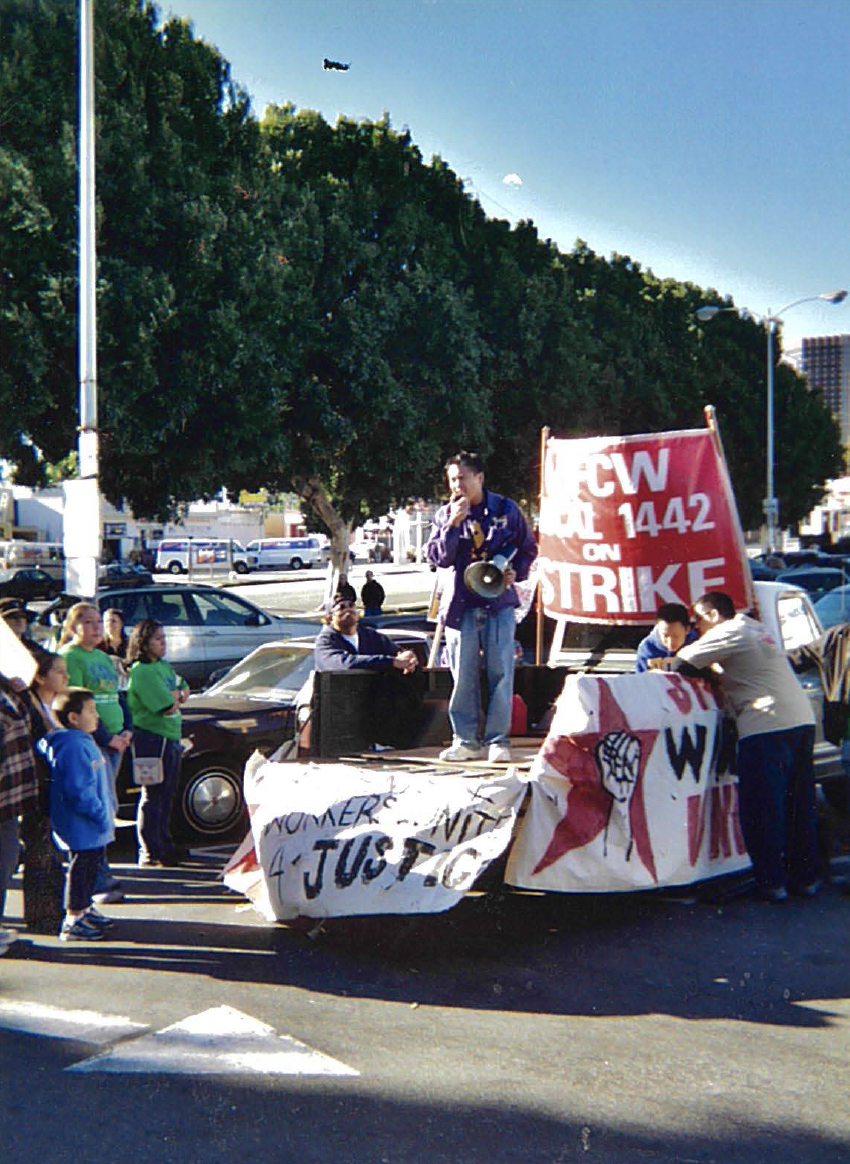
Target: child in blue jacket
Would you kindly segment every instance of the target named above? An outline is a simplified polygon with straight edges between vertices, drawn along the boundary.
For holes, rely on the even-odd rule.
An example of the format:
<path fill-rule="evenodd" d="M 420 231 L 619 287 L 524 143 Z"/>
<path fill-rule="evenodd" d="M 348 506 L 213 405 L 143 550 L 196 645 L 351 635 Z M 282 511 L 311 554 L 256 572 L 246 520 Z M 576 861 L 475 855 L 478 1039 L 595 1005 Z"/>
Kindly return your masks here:
<path fill-rule="evenodd" d="M 114 814 L 105 764 L 100 750 L 91 738 L 99 723 L 94 697 L 87 689 L 69 687 L 53 703 L 53 712 L 65 730 L 51 731 L 37 745 L 50 765 L 50 816 L 54 832 L 70 851 L 65 890 L 65 916 L 59 934 L 61 941 L 90 941 L 103 939 L 105 930 L 115 922 L 103 916 L 91 903 L 95 879 L 106 845 L 114 838 Z"/>

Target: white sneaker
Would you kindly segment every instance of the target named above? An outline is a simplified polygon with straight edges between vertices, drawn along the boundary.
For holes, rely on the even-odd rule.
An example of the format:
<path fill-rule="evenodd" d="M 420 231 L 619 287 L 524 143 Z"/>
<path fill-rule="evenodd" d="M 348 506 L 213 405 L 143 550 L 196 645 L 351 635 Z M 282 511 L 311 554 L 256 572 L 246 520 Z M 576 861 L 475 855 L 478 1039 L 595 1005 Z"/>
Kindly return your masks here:
<path fill-rule="evenodd" d="M 462 743 L 456 743 L 442 751 L 439 755 L 439 760 L 458 762 L 474 760 L 480 759 L 482 755 L 482 749 L 478 747 L 470 747 Z"/>
<path fill-rule="evenodd" d="M 494 743 L 489 746 L 488 757 L 488 763 L 493 764 L 510 763 L 512 759 L 511 750 L 508 744 Z"/>

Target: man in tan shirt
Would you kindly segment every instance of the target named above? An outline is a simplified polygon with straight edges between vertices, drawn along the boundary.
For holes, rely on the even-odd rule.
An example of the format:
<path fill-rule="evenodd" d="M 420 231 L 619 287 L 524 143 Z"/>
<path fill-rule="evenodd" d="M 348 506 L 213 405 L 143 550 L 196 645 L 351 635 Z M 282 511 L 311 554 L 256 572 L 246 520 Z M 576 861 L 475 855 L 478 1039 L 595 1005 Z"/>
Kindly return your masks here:
<path fill-rule="evenodd" d="M 796 679 L 786 656 L 762 624 L 735 611 L 731 598 L 717 590 L 704 595 L 693 604 L 698 641 L 684 646 L 673 659 L 655 661 L 668 670 L 711 669 L 715 672 L 738 728 L 737 765 L 740 821 L 760 894 L 769 901 L 784 901 L 789 891 L 813 897 L 819 883 L 813 754 L 815 718 L 807 696 Z"/>

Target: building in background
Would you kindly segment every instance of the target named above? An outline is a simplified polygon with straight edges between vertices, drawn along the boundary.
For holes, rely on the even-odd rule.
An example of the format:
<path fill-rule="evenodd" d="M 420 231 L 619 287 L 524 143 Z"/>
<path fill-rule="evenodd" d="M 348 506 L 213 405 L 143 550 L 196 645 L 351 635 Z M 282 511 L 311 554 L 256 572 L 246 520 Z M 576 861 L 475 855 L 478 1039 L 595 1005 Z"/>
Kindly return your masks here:
<path fill-rule="evenodd" d="M 841 428 L 841 437 L 845 453 L 845 469 L 850 474 L 850 334 L 804 338 L 802 342 L 802 370 L 811 386 L 819 388 Z"/>

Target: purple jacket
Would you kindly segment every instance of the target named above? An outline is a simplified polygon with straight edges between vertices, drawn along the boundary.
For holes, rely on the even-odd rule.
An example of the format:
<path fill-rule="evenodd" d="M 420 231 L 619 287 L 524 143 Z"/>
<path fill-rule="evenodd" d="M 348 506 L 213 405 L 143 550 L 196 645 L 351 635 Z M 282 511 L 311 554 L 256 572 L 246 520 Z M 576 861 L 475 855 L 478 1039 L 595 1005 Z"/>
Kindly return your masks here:
<path fill-rule="evenodd" d="M 453 567 L 453 572 L 441 596 L 439 619 L 446 626 L 458 629 L 464 612 L 471 607 L 482 607 L 492 611 L 520 605 L 513 587 L 509 587 L 497 598 L 487 600 L 469 591 L 463 581 L 464 570 L 474 560 L 490 560 L 506 547 L 516 548 L 516 553 L 510 563 L 519 581 L 525 580 L 538 552 L 537 543 L 523 514 L 515 502 L 485 489 L 482 514 L 479 521 L 484 540 L 481 550 L 473 556 L 473 533 L 475 521 L 469 516 L 457 528 L 449 525 L 449 504 L 442 506 L 436 513 L 426 551 L 428 561 L 439 568 Z"/>

